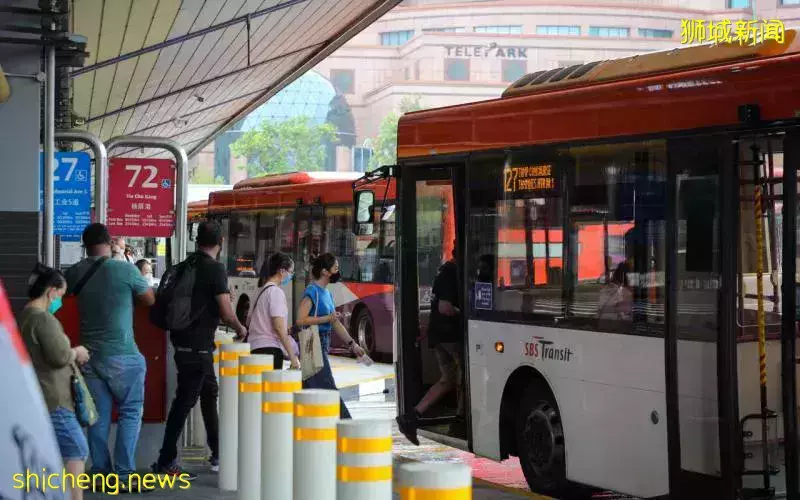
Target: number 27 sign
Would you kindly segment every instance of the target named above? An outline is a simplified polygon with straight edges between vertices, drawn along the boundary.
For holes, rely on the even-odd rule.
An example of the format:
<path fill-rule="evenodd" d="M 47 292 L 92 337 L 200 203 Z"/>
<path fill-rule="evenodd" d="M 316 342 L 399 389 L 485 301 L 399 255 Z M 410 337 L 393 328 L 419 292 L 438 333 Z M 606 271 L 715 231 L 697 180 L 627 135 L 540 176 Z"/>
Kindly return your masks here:
<path fill-rule="evenodd" d="M 109 167 L 108 226 L 110 232 L 116 236 L 143 237 L 171 237 L 175 228 L 175 184 L 176 170 L 174 161 L 165 159 L 127 158 L 111 158 Z"/>

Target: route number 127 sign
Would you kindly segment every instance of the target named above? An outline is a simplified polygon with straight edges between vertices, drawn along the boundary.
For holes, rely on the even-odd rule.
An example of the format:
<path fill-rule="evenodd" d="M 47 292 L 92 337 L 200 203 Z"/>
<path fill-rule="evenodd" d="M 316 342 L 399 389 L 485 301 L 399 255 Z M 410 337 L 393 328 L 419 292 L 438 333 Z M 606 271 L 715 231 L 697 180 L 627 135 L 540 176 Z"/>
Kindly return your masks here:
<path fill-rule="evenodd" d="M 111 158 L 109 168 L 108 215 L 108 228 L 112 235 L 135 237 L 169 237 L 173 234 L 176 222 L 175 215 L 175 187 L 176 169 L 174 161 L 166 159 L 126 158 Z"/>

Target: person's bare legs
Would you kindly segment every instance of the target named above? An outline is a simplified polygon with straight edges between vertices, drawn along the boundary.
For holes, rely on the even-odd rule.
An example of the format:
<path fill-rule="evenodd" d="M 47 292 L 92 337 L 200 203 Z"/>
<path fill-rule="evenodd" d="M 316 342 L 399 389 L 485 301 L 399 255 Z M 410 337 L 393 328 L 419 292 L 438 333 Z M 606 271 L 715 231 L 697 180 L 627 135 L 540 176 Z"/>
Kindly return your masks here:
<path fill-rule="evenodd" d="M 72 486 L 65 491 L 69 492 L 71 500 L 83 500 L 83 490 L 77 484 L 80 475 L 84 473 L 85 469 L 85 462 L 81 460 L 70 460 L 66 462 L 66 469 L 67 473 L 72 475 L 75 479 L 69 486 Z"/>
<path fill-rule="evenodd" d="M 415 411 L 419 414 L 423 414 L 432 406 L 443 397 L 451 391 L 456 386 L 444 376 L 438 380 L 426 393 L 420 401 L 415 407 Z"/>

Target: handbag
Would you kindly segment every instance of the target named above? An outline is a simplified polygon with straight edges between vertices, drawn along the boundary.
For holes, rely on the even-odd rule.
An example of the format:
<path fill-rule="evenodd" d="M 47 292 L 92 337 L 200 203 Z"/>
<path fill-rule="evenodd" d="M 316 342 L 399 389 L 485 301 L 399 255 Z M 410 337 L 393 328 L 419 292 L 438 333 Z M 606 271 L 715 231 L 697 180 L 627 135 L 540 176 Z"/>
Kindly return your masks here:
<path fill-rule="evenodd" d="M 302 380 L 307 380 L 321 371 L 324 366 L 319 330 L 317 325 L 310 325 L 300 330 L 299 334 Z M 315 317 L 318 317 L 319 308 L 318 305 L 319 293 L 317 293 L 317 302 L 315 302 Z"/>
<path fill-rule="evenodd" d="M 73 362 L 72 367 L 73 374 L 71 380 L 72 392 L 77 420 L 84 427 L 90 427 L 95 424 L 98 419 L 98 414 L 95 403 L 82 375 L 77 367 Z"/>

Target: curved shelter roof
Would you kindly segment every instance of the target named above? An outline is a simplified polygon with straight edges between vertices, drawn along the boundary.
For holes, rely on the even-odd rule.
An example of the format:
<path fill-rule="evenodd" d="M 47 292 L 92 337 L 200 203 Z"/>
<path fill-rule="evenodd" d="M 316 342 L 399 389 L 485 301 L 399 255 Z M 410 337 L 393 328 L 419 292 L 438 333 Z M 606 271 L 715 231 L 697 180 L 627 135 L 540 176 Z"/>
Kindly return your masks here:
<path fill-rule="evenodd" d="M 73 113 L 85 121 L 85 127 L 103 140 L 119 135 L 150 135 L 172 138 L 183 145 L 191 157 L 218 134 L 274 95 L 401 1 L 393 0 L 75 0 L 71 14 L 72 31 L 87 37 L 87 50 L 90 54 L 84 67 L 73 71 Z M 134 150 L 125 154 L 140 154 Z"/>

